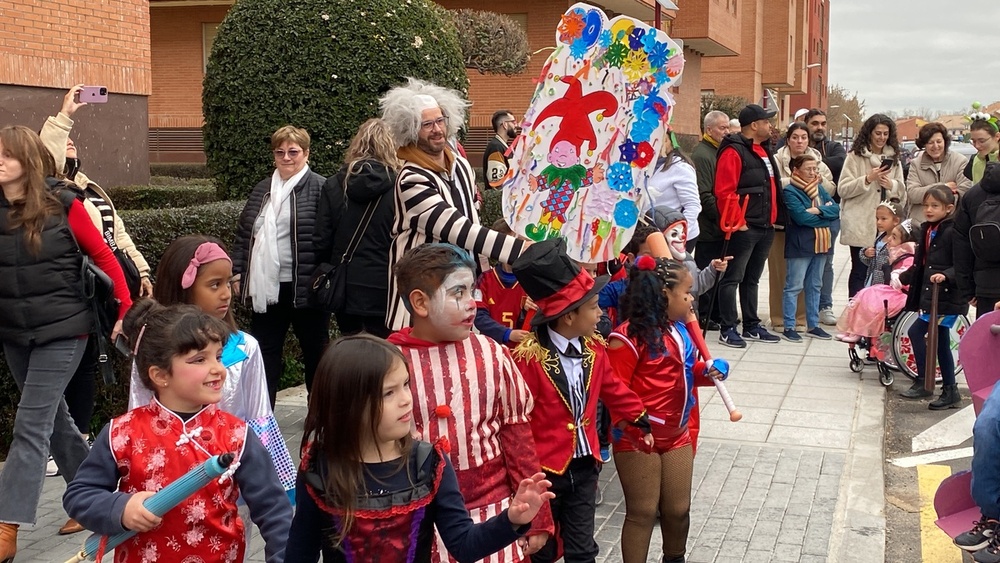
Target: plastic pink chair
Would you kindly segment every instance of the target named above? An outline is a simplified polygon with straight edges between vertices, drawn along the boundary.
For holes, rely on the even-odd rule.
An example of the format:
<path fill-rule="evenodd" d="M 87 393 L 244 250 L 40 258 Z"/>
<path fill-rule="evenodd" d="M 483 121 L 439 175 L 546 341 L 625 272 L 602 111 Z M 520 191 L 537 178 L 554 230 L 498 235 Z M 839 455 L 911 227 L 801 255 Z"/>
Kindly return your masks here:
<path fill-rule="evenodd" d="M 990 394 L 994 385 L 1000 377 L 1000 311 L 992 311 L 976 320 L 966 332 L 959 345 L 959 355 L 971 395 L 976 415 L 978 416 L 986 399 Z"/>

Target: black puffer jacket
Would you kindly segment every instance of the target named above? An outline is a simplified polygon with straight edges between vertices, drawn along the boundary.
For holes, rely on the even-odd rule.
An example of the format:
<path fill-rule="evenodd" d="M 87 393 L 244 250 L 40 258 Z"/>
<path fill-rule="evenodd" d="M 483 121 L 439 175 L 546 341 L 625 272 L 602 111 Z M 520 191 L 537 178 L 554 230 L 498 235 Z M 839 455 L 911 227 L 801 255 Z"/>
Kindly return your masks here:
<path fill-rule="evenodd" d="M 64 213 L 50 216 L 45 220 L 41 234 L 41 247 L 37 255 L 27 249 L 22 229 L 11 230 L 9 226 L 11 205 L 0 193 L 0 341 L 14 343 L 22 346 L 46 344 L 53 341 L 81 336 L 89 333 L 93 325 L 91 309 L 83 294 L 82 267 L 82 255 Z M 59 199 L 67 209 L 75 196 L 65 185 L 56 185 Z"/>
<path fill-rule="evenodd" d="M 977 223 L 976 216 L 981 205 L 988 200 L 1000 198 L 1000 163 L 989 163 L 979 184 L 974 185 L 960 200 L 954 222 L 954 253 L 955 267 L 959 289 L 964 299 L 969 300 L 975 297 L 1000 298 L 1000 248 L 995 248 L 993 260 L 979 259 L 974 254 L 970 240 L 970 228 Z"/>
<path fill-rule="evenodd" d="M 318 263 L 314 247 L 313 236 L 316 223 L 316 216 L 323 185 L 326 179 L 310 170 L 293 189 L 289 200 L 292 206 L 293 235 L 290 249 L 279 249 L 279 252 L 291 252 L 294 258 L 295 282 L 294 308 L 308 308 L 308 291 L 309 283 Z M 247 273 L 250 269 L 251 253 L 254 240 L 253 228 L 258 218 L 263 213 L 263 207 L 270 199 L 271 178 L 267 177 L 255 186 L 238 221 L 236 236 L 232 250 L 233 272 L 241 275 L 242 301 L 246 304 L 248 300 L 246 296 Z"/>
<path fill-rule="evenodd" d="M 911 286 L 907 296 L 905 309 L 909 311 L 931 311 L 932 285 L 928 279 L 935 273 L 945 274 L 946 281 L 940 284 L 939 292 L 938 311 L 939 315 L 967 314 L 968 304 L 958 290 L 953 257 L 954 222 L 949 218 L 938 223 L 937 233 L 928 247 L 926 243 L 928 234 L 933 225 L 925 222 L 921 227 L 920 237 L 917 242 L 913 265 L 899 276 L 902 284 Z"/>
<path fill-rule="evenodd" d="M 394 217 L 393 192 L 397 174 L 378 161 L 367 160 L 356 163 L 345 188 L 346 165 L 326 181 L 319 206 L 314 237 L 316 254 L 320 263 L 339 264 L 356 230 L 360 238 L 352 258 L 346 268 L 346 313 L 361 316 L 386 316 L 389 275 L 389 250 L 392 240 L 390 231 Z M 360 223 L 369 205 L 375 205 L 367 229 Z"/>

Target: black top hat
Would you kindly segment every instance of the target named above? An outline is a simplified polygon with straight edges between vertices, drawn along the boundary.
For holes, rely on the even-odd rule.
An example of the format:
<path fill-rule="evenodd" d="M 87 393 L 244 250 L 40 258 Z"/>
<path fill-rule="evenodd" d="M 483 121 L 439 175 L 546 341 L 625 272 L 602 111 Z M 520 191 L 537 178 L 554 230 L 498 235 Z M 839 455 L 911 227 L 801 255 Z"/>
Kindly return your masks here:
<path fill-rule="evenodd" d="M 610 276 L 600 276 L 596 280 L 587 272 L 583 270 L 568 256 L 566 241 L 562 238 L 554 238 L 530 245 L 511 265 L 514 274 L 525 291 L 538 307 L 538 311 L 532 319 L 531 326 L 539 326 L 575 310 L 598 293 L 609 282 Z"/>

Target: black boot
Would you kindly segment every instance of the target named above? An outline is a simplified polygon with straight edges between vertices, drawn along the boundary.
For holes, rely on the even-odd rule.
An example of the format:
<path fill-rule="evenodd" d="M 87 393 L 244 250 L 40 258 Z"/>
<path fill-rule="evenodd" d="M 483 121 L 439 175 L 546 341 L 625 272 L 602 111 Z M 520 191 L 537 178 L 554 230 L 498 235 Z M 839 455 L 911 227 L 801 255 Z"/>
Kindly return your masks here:
<path fill-rule="evenodd" d="M 683 556 L 668 558 L 665 555 L 662 560 L 662 563 L 685 563 L 685 557 Z"/>
<path fill-rule="evenodd" d="M 908 390 L 898 393 L 901 397 L 909 399 L 919 399 L 929 397 L 933 395 L 933 393 L 924 389 L 924 378 L 918 376 Z"/>
<path fill-rule="evenodd" d="M 957 384 L 943 386 L 942 392 L 939 398 L 929 404 L 929 410 L 943 410 L 951 408 L 959 408 L 961 404 L 961 397 L 958 391 Z"/>

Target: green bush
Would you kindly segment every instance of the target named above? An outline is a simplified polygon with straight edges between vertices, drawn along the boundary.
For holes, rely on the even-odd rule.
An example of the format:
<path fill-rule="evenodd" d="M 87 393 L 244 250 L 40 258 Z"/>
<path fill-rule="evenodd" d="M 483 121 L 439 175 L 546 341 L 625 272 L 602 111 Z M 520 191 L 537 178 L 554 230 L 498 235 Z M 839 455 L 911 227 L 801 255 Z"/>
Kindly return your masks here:
<path fill-rule="evenodd" d="M 206 164 L 196 163 L 150 163 L 150 172 L 151 176 L 163 176 L 181 178 L 211 178 L 211 173 Z"/>
<path fill-rule="evenodd" d="M 232 244 L 235 234 L 237 220 L 245 204 L 243 201 L 223 201 L 208 204 L 181 208 L 121 210 L 120 215 L 131 237 L 150 265 L 151 271 L 155 272 L 160 257 L 170 242 L 183 235 L 202 234 L 219 238 L 228 246 Z"/>
<path fill-rule="evenodd" d="M 502 204 L 502 197 L 503 191 L 496 189 L 490 189 L 488 190 L 482 190 L 483 198 L 479 211 L 480 223 L 486 226 L 490 226 L 498 219 L 503 217 Z"/>
<path fill-rule="evenodd" d="M 178 185 L 153 185 L 123 186 L 106 189 L 117 210 L 182 208 L 219 201 L 213 183 L 202 180 L 198 182 L 189 181 Z"/>
<path fill-rule="evenodd" d="M 508 16 L 488 11 L 461 9 L 450 13 L 457 30 L 466 67 L 476 70 L 482 74 L 501 74 L 507 76 L 512 76 L 523 72 L 527 66 L 531 56 L 526 32 L 520 24 Z"/>
<path fill-rule="evenodd" d="M 234 5 L 217 31 L 203 84 L 204 141 L 208 164 L 215 174 L 220 199 L 245 198 L 254 185 L 269 174 L 274 163 L 269 149 L 269 135 L 280 126 L 291 124 L 307 129 L 312 137 L 310 164 L 319 174 L 334 174 L 351 138 L 362 122 L 379 114 L 378 97 L 390 88 L 404 82 L 408 76 L 429 80 L 443 86 L 467 91 L 468 82 L 454 26 L 439 6 L 426 0 L 372 0 L 358 3 L 333 0 L 242 0 Z"/>

